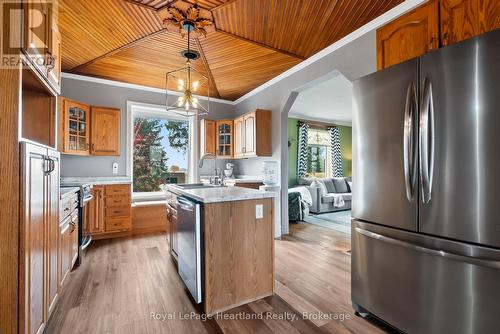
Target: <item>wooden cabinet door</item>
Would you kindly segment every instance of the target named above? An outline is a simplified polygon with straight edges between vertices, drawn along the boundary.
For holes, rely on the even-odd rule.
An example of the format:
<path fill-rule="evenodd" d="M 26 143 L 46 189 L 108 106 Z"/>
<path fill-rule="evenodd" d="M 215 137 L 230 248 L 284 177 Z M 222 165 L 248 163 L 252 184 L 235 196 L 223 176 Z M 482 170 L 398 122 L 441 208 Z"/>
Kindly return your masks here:
<path fill-rule="evenodd" d="M 51 8 L 49 2 L 42 0 L 24 1 L 24 30 L 25 44 L 24 49 L 30 59 L 35 66 L 42 74 L 46 79 L 47 75 L 47 68 L 46 64 L 47 60 L 47 55 L 51 47 L 50 42 L 51 38 L 50 37 L 52 20 L 51 19 Z"/>
<path fill-rule="evenodd" d="M 62 138 L 63 143 L 62 152 L 67 154 L 80 155 L 89 155 L 90 125 L 90 110 L 89 106 L 78 102 L 67 99 L 64 99 L 63 104 L 63 115 Z"/>
<path fill-rule="evenodd" d="M 91 152 L 93 155 L 108 156 L 115 156 L 120 155 L 120 116 L 121 112 L 120 109 L 97 107 L 91 107 Z"/>
<path fill-rule="evenodd" d="M 216 123 L 216 144 L 217 156 L 225 158 L 229 158 L 233 156 L 233 121 L 229 120 L 218 120 Z"/>
<path fill-rule="evenodd" d="M 244 144 L 243 148 L 244 156 L 252 156 L 256 155 L 256 113 L 250 113 L 245 115 L 244 120 Z"/>
<path fill-rule="evenodd" d="M 59 261 L 59 202 L 60 196 L 59 192 L 60 172 L 59 173 L 60 159 L 58 151 L 49 150 L 47 158 L 48 170 L 46 173 L 46 194 L 47 210 L 46 214 L 47 224 L 47 278 L 48 298 L 46 306 L 49 314 L 51 313 L 59 290 L 60 283 L 58 275 Z"/>
<path fill-rule="evenodd" d="M 234 120 L 234 157 L 243 157 L 244 155 L 244 140 L 245 136 L 244 125 L 244 118 L 240 117 Z"/>
<path fill-rule="evenodd" d="M 71 241 L 70 230 L 71 216 L 68 216 L 60 225 L 60 232 L 59 239 L 60 239 L 59 256 L 60 260 L 59 265 L 59 279 L 61 285 L 64 280 L 70 269 L 70 247 Z"/>
<path fill-rule="evenodd" d="M 57 20 L 53 19 L 50 33 L 51 35 L 50 50 L 49 50 L 51 62 L 47 67 L 48 75 L 49 80 L 53 87 L 59 92 L 61 83 L 61 36 L 57 24 Z"/>
<path fill-rule="evenodd" d="M 440 6 L 441 14 L 440 18 L 441 28 L 441 40 L 443 46 L 459 42 L 472 37 L 478 35 L 480 31 L 479 22 L 479 0 L 440 0 Z"/>
<path fill-rule="evenodd" d="M 441 0 L 440 4 L 441 16 L 441 37 L 443 46 L 459 42 L 475 36 L 495 29 L 500 27 L 500 2 L 497 0 Z"/>
<path fill-rule="evenodd" d="M 494 30 L 500 28 L 500 1 L 496 0 L 475 0 L 479 2 L 479 21 L 480 33 L 482 33 Z"/>
<path fill-rule="evenodd" d="M 76 211 L 71 215 L 71 221 L 69 224 L 70 227 L 68 232 L 69 234 L 68 238 L 69 240 L 68 250 L 69 254 L 69 271 L 73 267 L 77 259 L 78 255 L 78 221 L 79 217 L 78 214 L 78 210 L 74 210 Z"/>
<path fill-rule="evenodd" d="M 20 241 L 20 326 L 22 332 L 33 334 L 40 332 L 45 325 L 46 317 L 47 292 L 45 275 L 47 264 L 46 250 L 47 246 L 47 223 L 46 214 L 47 210 L 46 195 L 46 180 L 45 173 L 49 170 L 46 158 L 47 150 L 35 145 L 23 143 L 22 150 L 22 198 L 21 202 L 22 212 L 21 218 Z"/>
<path fill-rule="evenodd" d="M 419 7 L 414 10 L 382 27 L 377 30 L 377 66 L 379 70 L 388 67 L 421 55 L 432 49 L 437 49 L 439 46 L 439 4 L 437 0 L 431 0 L 431 1 Z"/>
<path fill-rule="evenodd" d="M 90 218 L 88 223 L 89 227 L 89 233 L 93 234 L 96 233 L 102 233 L 105 231 L 104 216 L 105 199 L 104 198 L 104 186 L 93 186 L 93 194 L 94 198 L 89 204 L 89 208 L 88 210 Z"/>
<path fill-rule="evenodd" d="M 216 122 L 212 120 L 203 119 L 200 123 L 200 152 L 201 156 L 208 153 L 216 154 Z"/>

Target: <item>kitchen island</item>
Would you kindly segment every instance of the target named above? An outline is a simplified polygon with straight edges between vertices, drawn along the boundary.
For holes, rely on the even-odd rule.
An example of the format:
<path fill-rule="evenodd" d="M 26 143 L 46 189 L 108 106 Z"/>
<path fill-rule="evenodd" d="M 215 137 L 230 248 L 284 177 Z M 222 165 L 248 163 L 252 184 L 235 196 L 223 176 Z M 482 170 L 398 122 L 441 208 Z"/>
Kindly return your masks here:
<path fill-rule="evenodd" d="M 167 186 L 167 206 L 171 237 L 170 242 L 173 257 L 178 263 L 179 273 L 195 302 L 202 303 L 205 314 L 218 313 L 274 294 L 274 262 L 273 201 L 274 193 L 237 187 L 223 187 L 201 186 L 192 188 L 175 186 Z"/>

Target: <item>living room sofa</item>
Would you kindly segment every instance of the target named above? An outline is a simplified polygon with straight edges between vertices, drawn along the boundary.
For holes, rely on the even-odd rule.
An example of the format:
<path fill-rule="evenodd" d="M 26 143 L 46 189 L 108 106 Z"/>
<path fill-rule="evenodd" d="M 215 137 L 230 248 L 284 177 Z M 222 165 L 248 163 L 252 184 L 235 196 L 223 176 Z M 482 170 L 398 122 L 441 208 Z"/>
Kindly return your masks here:
<path fill-rule="evenodd" d="M 322 213 L 349 210 L 351 209 L 352 194 L 351 191 L 351 179 L 346 177 L 338 177 L 334 178 L 323 178 L 319 179 L 307 178 L 302 178 L 299 180 L 299 184 L 306 187 L 311 194 L 312 200 L 312 204 L 309 209 L 311 213 Z M 344 203 L 342 206 L 338 206 L 339 202 L 338 197 L 341 197 Z"/>

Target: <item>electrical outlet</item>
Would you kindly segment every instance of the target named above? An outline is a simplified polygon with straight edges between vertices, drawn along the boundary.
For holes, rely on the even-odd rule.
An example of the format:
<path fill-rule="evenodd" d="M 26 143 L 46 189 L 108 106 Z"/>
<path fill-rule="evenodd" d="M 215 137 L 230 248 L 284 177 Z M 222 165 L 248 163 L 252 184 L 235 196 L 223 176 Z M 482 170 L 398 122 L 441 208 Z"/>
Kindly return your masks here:
<path fill-rule="evenodd" d="M 118 174 L 118 162 L 114 162 L 112 165 L 112 170 L 113 174 Z"/>
<path fill-rule="evenodd" d="M 256 219 L 262 219 L 263 217 L 263 204 L 257 204 L 256 207 Z"/>

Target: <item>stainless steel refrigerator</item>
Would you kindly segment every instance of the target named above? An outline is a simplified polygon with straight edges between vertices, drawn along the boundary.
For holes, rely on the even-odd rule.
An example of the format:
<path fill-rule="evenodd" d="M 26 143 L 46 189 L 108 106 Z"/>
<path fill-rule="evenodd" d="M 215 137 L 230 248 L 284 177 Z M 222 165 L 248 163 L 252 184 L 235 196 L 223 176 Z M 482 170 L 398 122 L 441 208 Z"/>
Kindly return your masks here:
<path fill-rule="evenodd" d="M 359 79 L 354 85 L 353 139 L 352 280 L 352 303 L 357 311 L 369 313 L 408 333 L 494 333 L 500 329 L 500 29 L 439 50 Z"/>

